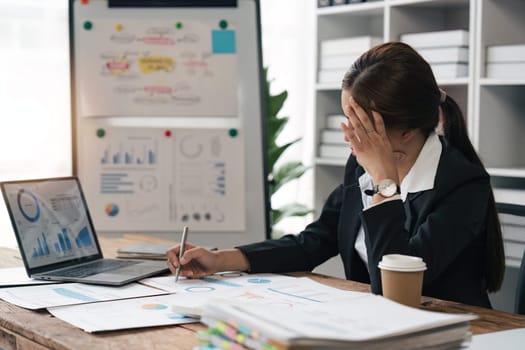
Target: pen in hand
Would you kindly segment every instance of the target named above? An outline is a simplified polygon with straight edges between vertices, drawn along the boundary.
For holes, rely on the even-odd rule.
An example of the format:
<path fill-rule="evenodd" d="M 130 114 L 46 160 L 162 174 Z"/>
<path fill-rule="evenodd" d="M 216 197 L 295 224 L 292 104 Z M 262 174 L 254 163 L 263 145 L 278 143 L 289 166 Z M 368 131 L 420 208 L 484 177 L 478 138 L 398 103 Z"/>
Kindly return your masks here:
<path fill-rule="evenodd" d="M 176 267 L 175 282 L 178 282 L 179 277 L 180 273 L 181 265 L 180 261 L 184 253 L 186 240 L 187 238 L 188 231 L 188 227 L 186 226 L 184 226 L 181 241 L 179 251 L 179 263 L 177 269 Z"/>

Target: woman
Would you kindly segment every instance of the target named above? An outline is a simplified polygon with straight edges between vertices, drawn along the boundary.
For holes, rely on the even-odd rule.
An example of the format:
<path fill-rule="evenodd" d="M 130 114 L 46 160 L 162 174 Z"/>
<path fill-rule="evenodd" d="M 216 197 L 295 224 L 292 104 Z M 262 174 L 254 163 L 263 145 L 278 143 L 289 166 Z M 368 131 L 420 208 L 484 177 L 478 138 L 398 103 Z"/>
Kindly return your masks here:
<path fill-rule="evenodd" d="M 502 237 L 489 177 L 469 140 L 462 114 L 455 101 L 439 88 L 428 63 L 414 50 L 406 44 L 394 42 L 377 46 L 362 55 L 352 66 L 343 79 L 341 103 L 348 122 L 341 125 L 352 152 L 346 165 L 343 183 L 330 194 L 318 219 L 299 234 L 214 252 L 188 244 L 180 263 L 177 257 L 179 247 L 175 246 L 168 253 L 168 264 L 172 272 L 181 263 L 181 275 L 194 278 L 225 270 L 240 270 L 254 272 L 283 272 L 311 270 L 333 256 L 340 254 L 347 279 L 370 283 L 373 293 L 382 293 L 378 264 L 384 254 L 398 253 L 422 257 L 428 266 L 424 276 L 423 295 L 486 307 L 491 307 L 487 292 L 500 289 L 504 271 L 504 259 Z M 439 124 L 445 137 L 439 137 L 435 131 Z"/>

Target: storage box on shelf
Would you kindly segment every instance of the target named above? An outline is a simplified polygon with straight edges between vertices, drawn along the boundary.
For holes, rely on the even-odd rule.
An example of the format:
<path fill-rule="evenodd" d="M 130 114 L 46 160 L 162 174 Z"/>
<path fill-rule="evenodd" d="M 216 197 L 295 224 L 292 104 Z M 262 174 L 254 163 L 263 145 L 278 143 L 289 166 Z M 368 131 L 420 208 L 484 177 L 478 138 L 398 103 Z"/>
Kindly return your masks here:
<path fill-rule="evenodd" d="M 410 45 L 420 53 L 427 61 L 430 65 L 437 80 L 464 77 L 468 76 L 468 57 L 469 35 L 468 31 L 462 30 L 448 30 L 444 31 L 434 31 L 430 32 L 402 34 L 399 40 Z"/>

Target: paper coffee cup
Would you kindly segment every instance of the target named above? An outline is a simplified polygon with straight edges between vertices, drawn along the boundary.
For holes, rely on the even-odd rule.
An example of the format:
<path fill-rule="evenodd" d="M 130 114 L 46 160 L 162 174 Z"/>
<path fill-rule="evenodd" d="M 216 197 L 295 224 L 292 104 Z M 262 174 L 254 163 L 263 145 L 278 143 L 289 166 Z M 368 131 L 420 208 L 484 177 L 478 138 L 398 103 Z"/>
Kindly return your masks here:
<path fill-rule="evenodd" d="M 391 254 L 389 255 L 384 255 L 378 266 L 381 270 L 382 288 L 383 296 L 389 299 L 408 306 L 417 307 L 419 306 L 421 299 L 423 279 L 424 270 L 426 270 L 426 265 L 420 257 L 397 254 Z"/>

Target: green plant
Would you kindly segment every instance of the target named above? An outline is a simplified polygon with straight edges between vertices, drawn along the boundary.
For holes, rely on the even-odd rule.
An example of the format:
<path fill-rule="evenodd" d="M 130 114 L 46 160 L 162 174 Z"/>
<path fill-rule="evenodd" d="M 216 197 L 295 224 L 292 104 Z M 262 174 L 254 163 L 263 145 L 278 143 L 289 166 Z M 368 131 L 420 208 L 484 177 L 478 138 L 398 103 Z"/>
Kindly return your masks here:
<path fill-rule="evenodd" d="M 305 216 L 313 211 L 300 203 L 292 203 L 284 205 L 275 209 L 271 203 L 271 199 L 276 192 L 284 185 L 293 180 L 300 178 L 309 168 L 305 166 L 302 162 L 296 161 L 285 162 L 276 167 L 277 162 L 283 153 L 291 146 L 301 140 L 301 137 L 281 145 L 277 145 L 276 141 L 281 132 L 289 121 L 289 117 L 279 117 L 278 114 L 282 107 L 288 96 L 288 92 L 285 90 L 275 95 L 270 94 L 272 80 L 268 79 L 268 67 L 264 68 L 266 107 L 267 144 L 268 150 L 268 171 L 267 178 L 269 182 L 269 192 L 271 209 L 270 216 L 270 222 L 272 229 L 272 237 L 275 238 L 283 234 L 274 229 L 275 225 L 284 218 L 296 216 Z"/>

